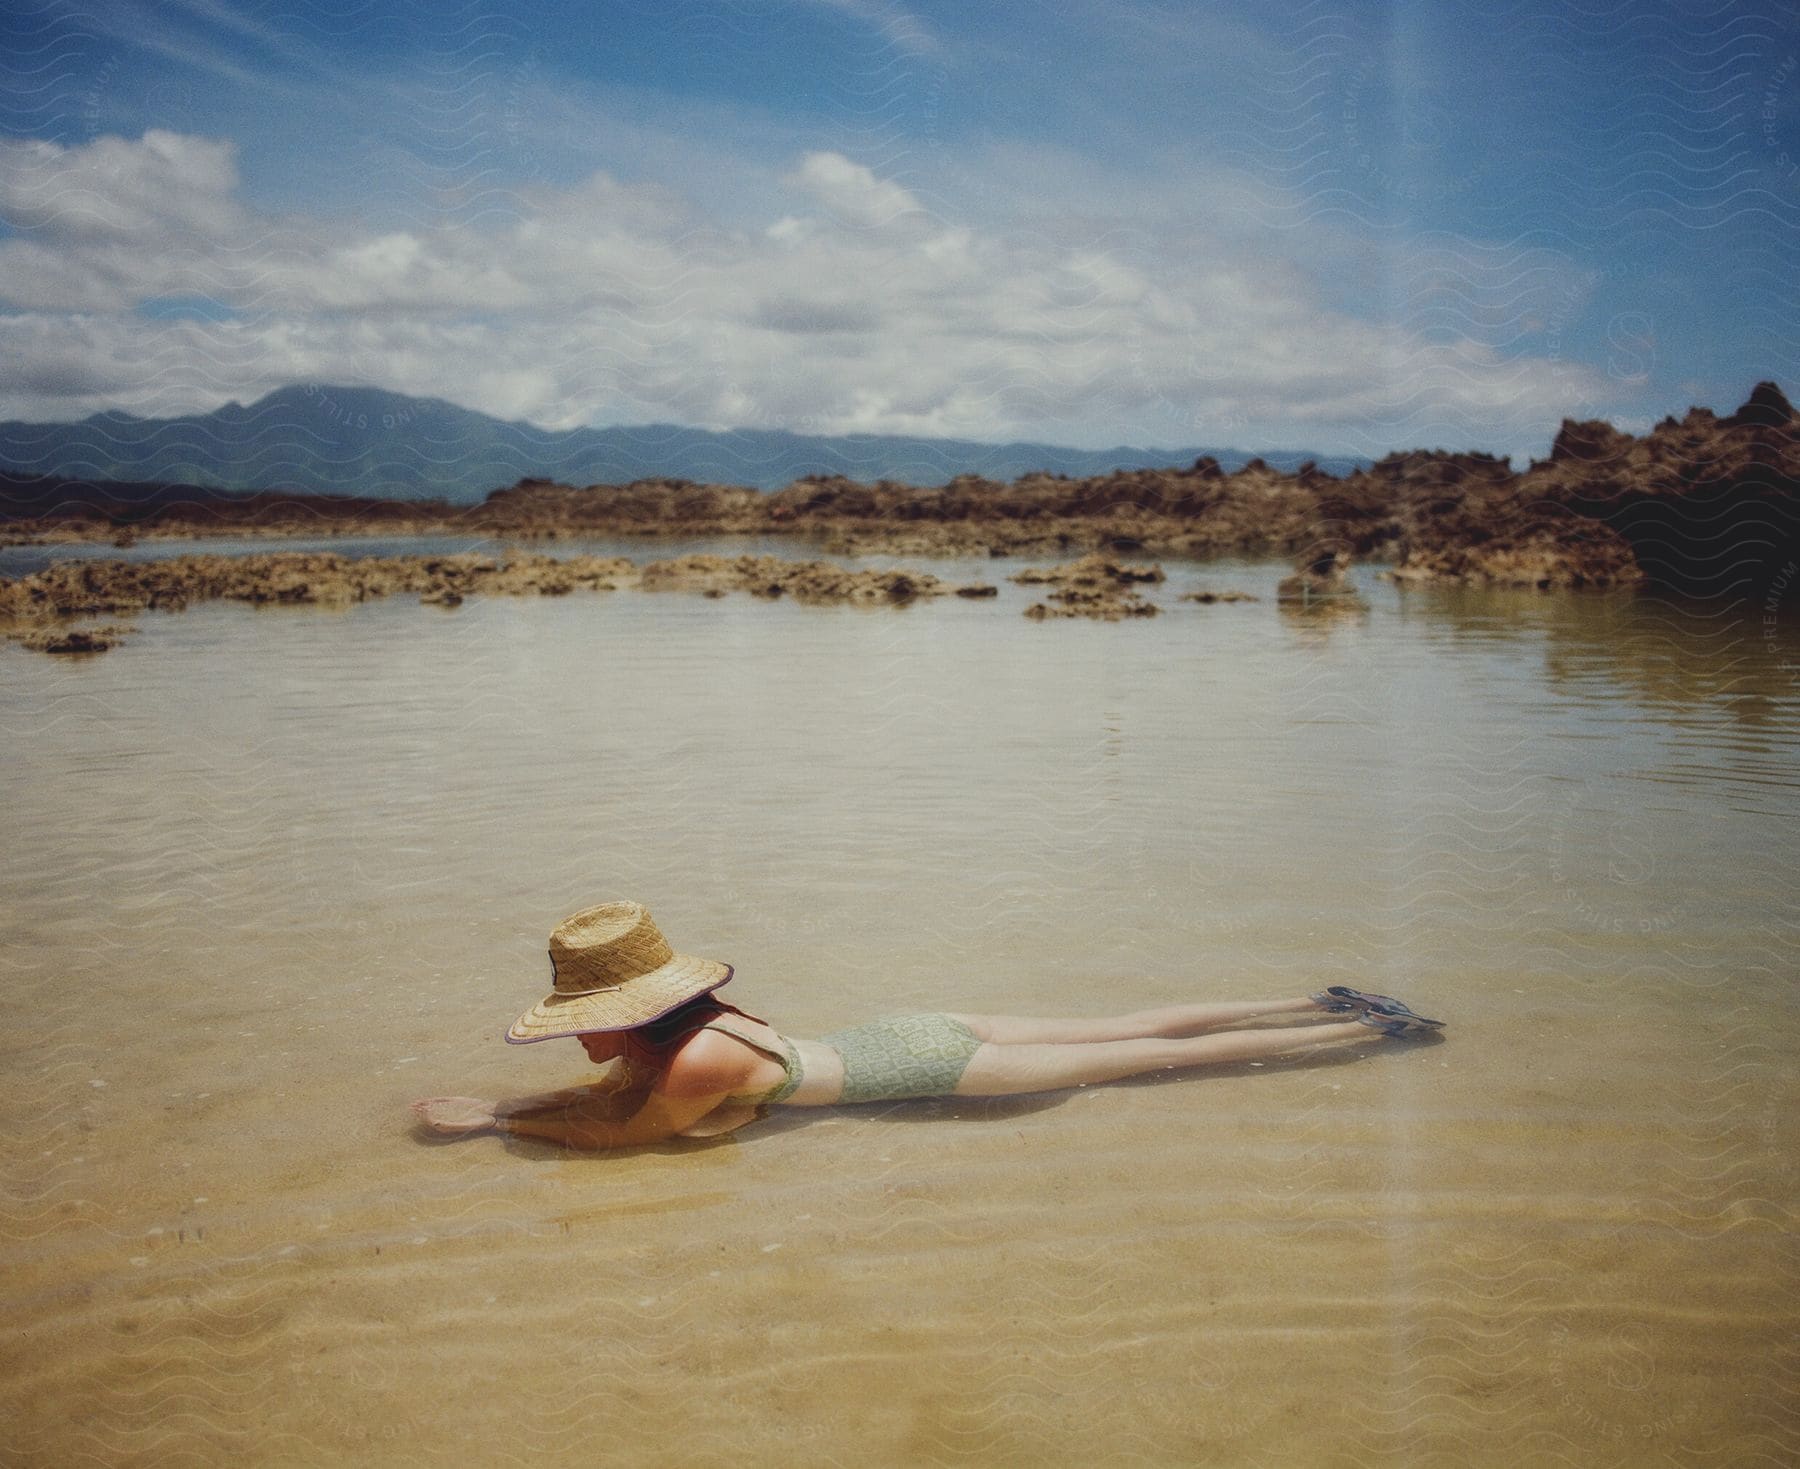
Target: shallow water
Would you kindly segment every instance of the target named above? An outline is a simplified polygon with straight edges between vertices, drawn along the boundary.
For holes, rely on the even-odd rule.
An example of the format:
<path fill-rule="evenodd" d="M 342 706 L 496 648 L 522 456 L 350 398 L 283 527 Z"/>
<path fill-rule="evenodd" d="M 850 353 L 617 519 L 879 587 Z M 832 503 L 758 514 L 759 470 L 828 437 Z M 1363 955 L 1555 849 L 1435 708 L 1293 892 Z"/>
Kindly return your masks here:
<path fill-rule="evenodd" d="M 1399 591 L 1370 579 L 1366 617 L 1309 621 L 1261 604 L 1177 604 L 1197 584 L 1271 592 L 1279 566 L 1172 567 L 1162 618 L 1125 624 L 1029 623 L 1025 592 L 872 611 L 650 593 L 469 601 L 452 613 L 396 598 L 339 612 L 212 605 L 151 616 L 112 654 L 67 661 L 0 647 L 4 1060 L 4 1416 L 20 1463 L 728 1463 L 780 1454 L 799 1464 L 1787 1463 L 1800 1456 L 1795 1149 L 1799 645 L 1792 628 L 1624 598 Z M 500 1031 L 548 985 L 544 935 L 569 910 L 619 895 L 644 899 L 678 946 L 736 964 L 730 997 L 800 1035 L 911 1007 L 1089 1015 L 1197 998 L 1284 996 L 1347 981 L 1450 1019 L 1449 1037 L 1031 1098 L 790 1111 L 720 1141 L 585 1158 L 497 1138 L 431 1144 L 407 1126 L 413 1096 L 529 1092 L 593 1074 L 572 1043 L 507 1048 Z M 1017 565 L 878 558 L 993 581 Z"/>
<path fill-rule="evenodd" d="M 813 553 L 802 548 L 808 543 L 794 536 L 714 536 L 668 537 L 590 536 L 544 540 L 443 533 L 428 535 L 339 534 L 230 537 L 157 538 L 119 548 L 105 541 L 50 541 L 0 547 L 0 578 L 20 578 L 64 560 L 115 559 L 136 562 L 199 554 L 236 555 L 281 552 L 328 552 L 350 557 L 476 553 L 501 557 L 511 549 L 563 559 L 574 555 L 625 556 L 638 561 L 683 554 L 774 555 L 802 558 Z"/>

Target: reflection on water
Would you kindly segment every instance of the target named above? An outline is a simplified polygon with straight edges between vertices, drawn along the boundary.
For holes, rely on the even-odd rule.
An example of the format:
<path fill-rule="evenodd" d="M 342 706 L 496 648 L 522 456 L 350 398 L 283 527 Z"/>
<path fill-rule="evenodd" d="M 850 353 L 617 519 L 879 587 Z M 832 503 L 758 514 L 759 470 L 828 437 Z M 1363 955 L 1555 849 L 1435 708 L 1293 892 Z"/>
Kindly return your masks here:
<path fill-rule="evenodd" d="M 1648 594 L 1614 593 L 1548 598 L 1537 592 L 1459 588 L 1407 588 L 1400 604 L 1406 615 L 1433 628 L 1437 635 L 1460 647 L 1486 641 L 1543 643 L 1546 676 L 1559 693 L 1603 697 L 1626 691 L 1657 717 L 1679 720 L 1685 712 L 1703 704 L 1727 710 L 1737 722 L 1753 726 L 1767 719 L 1779 727 L 1800 687 L 1800 605 L 1775 607 L 1750 615 L 1715 604 Z"/>
<path fill-rule="evenodd" d="M 573 1460 L 676 1465 L 782 1452 L 806 1463 L 1470 1461 L 1472 1442 L 1576 1464 L 1784 1461 L 1795 1431 L 1791 1365 L 1767 1345 L 1794 1335 L 1796 660 L 1789 632 L 1626 599 L 1405 593 L 1367 578 L 1368 615 L 1323 626 L 1278 615 L 1278 566 L 1171 567 L 1162 618 L 1119 625 L 1027 622 L 1024 592 L 875 612 L 663 594 L 469 602 L 452 614 L 394 599 L 337 612 L 210 605 L 142 619 L 138 638 L 103 658 L 68 662 L 1 649 L 5 1058 L 6 1416 L 23 1462 Z M 643 898 L 678 945 L 736 963 L 735 998 L 801 1035 L 908 1007 L 1090 1014 L 1205 996 L 1289 995 L 1340 981 L 1401 995 L 1453 1022 L 1450 1041 L 994 1103 L 948 1101 L 786 1115 L 719 1142 L 584 1159 L 496 1139 L 432 1146 L 407 1131 L 411 1096 L 534 1090 L 582 1075 L 575 1047 L 506 1048 L 500 1031 L 547 983 L 543 935 L 568 910 L 617 895 Z M 1263 593 L 1264 603 L 1199 607 L 1175 598 L 1202 583 Z"/>

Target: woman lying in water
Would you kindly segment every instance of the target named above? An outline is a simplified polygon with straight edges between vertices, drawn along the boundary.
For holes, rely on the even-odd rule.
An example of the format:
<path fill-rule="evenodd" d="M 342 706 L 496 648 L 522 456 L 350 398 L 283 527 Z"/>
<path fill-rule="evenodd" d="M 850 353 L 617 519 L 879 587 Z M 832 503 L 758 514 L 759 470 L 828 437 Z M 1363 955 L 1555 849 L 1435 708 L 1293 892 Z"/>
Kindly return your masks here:
<path fill-rule="evenodd" d="M 555 992 L 514 1021 L 505 1038 L 517 1044 L 574 1036 L 597 1065 L 623 1058 L 644 1093 L 640 1107 L 622 1120 L 603 1117 L 609 1087 L 576 1088 L 499 1103 L 452 1097 L 416 1101 L 412 1108 L 429 1129 L 444 1136 L 497 1131 L 583 1148 L 627 1147 L 679 1137 L 711 1137 L 750 1122 L 765 1105 L 818 1106 L 936 1096 L 1008 1096 L 1110 1081 L 1154 1071 L 1260 1059 L 1325 1044 L 1434 1035 L 1442 1022 L 1420 1018 L 1399 1001 L 1338 986 L 1306 999 L 1185 1005 L 1091 1020 L 1032 1019 L 972 1014 L 918 1014 L 888 1018 L 812 1040 L 794 1040 L 713 995 L 733 974 L 730 965 L 674 953 L 641 904 L 611 902 L 565 919 L 550 936 Z M 1283 1015 L 1331 1015 L 1319 1024 L 1235 1031 L 1238 1022 Z"/>

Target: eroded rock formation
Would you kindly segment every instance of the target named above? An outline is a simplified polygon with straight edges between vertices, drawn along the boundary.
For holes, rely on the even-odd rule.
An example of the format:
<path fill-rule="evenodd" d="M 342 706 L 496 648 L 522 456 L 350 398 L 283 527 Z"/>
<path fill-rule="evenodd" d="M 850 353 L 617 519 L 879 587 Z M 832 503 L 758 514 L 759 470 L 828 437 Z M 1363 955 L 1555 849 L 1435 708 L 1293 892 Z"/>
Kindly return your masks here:
<path fill-rule="evenodd" d="M 1730 594 L 1795 555 L 1800 514 L 1800 436 L 1792 407 L 1777 385 L 1762 382 L 1728 418 L 1698 407 L 1638 438 L 1600 422 L 1564 422 L 1549 458 L 1518 473 L 1492 455 L 1423 450 L 1393 455 L 1342 479 L 1307 465 L 1287 475 L 1256 459 L 1230 475 L 1208 458 L 1186 468 L 1130 471 L 1083 479 L 1036 473 L 1005 484 L 965 475 L 933 489 L 814 475 L 768 495 L 744 487 L 658 480 L 580 488 L 527 478 L 471 509 L 287 495 L 232 496 L 177 486 L 101 486 L 0 475 L 0 511 L 15 539 L 70 534 L 98 538 L 261 532 L 451 531 L 517 539 L 607 535 L 796 535 L 835 552 L 951 556 L 1138 550 L 1167 555 L 1302 555 L 1330 543 L 1361 559 L 1389 560 L 1400 582 L 1455 581 L 1550 587 L 1611 587 L 1658 583 L 1701 593 Z M 451 606 L 454 586 L 431 599 Z"/>
<path fill-rule="evenodd" d="M 638 566 L 628 559 L 579 556 L 559 560 L 546 555 L 514 552 L 502 559 L 473 555 L 350 558 L 336 553 L 289 552 L 239 556 L 193 555 L 146 561 L 66 560 L 25 578 L 0 581 L 0 619 L 15 640 L 45 651 L 104 651 L 127 629 L 71 629 L 67 619 L 150 610 L 178 610 L 199 601 L 230 600 L 256 605 L 272 604 L 341 606 L 396 594 L 416 593 L 421 602 L 453 610 L 471 595 L 560 596 L 576 591 L 679 590 L 718 596 L 737 590 L 768 598 L 792 595 L 798 602 L 897 605 L 953 592 L 978 597 L 994 593 L 988 586 L 953 587 L 928 574 L 900 569 L 875 570 L 765 557 L 685 556 Z"/>
<path fill-rule="evenodd" d="M 1053 588 L 1046 601 L 1030 604 L 1024 615 L 1034 619 L 1081 617 L 1110 621 L 1157 615 L 1159 608 L 1134 590 L 1138 586 L 1163 583 L 1165 575 L 1160 567 L 1122 563 L 1097 553 L 1072 562 L 1049 568 L 1027 568 L 1010 579 L 1022 585 L 1047 585 Z"/>

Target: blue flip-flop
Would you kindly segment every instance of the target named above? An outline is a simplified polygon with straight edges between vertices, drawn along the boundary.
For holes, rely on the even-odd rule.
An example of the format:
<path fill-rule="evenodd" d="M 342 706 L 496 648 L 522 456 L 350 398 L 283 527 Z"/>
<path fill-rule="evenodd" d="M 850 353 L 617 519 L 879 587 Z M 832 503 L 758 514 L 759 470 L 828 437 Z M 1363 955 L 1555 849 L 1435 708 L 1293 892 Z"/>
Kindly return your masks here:
<path fill-rule="evenodd" d="M 1347 986 L 1332 986 L 1310 998 L 1331 1012 L 1343 1014 L 1355 1012 L 1359 1015 L 1372 1014 L 1389 1018 L 1415 1021 L 1424 1026 L 1441 1029 L 1445 1022 L 1417 1015 L 1404 1002 L 1392 997 L 1365 993 Z"/>

